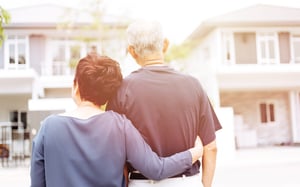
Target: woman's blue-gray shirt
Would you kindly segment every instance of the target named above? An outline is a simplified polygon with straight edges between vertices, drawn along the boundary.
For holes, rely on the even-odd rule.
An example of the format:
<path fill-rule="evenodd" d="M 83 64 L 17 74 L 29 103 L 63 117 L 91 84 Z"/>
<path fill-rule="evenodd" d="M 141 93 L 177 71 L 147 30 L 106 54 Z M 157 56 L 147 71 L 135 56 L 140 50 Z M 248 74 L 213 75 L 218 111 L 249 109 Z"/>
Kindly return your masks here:
<path fill-rule="evenodd" d="M 126 161 L 130 162 L 132 166 L 149 178 L 157 180 L 173 176 L 182 172 L 191 167 L 192 163 L 191 155 L 189 151 L 185 151 L 166 158 L 158 157 L 145 142 L 139 133 L 126 117 L 112 111 L 108 111 L 94 116 L 87 119 L 81 119 L 72 117 L 57 115 L 51 115 L 44 120 L 36 137 L 34 138 L 32 148 L 31 169 L 30 173 L 31 177 L 31 187 L 125 187 L 125 179 L 123 173 L 123 169 Z"/>

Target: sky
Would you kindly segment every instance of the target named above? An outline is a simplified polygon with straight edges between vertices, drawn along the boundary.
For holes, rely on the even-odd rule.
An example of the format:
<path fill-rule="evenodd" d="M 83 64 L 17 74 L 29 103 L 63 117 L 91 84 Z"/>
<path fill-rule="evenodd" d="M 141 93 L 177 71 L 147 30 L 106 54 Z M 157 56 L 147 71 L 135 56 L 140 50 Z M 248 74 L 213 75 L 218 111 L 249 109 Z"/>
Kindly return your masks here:
<path fill-rule="evenodd" d="M 205 0 L 207 1 L 199 0 L 104 0 L 106 9 L 110 14 L 123 15 L 136 19 L 151 19 L 160 21 L 163 26 L 166 36 L 174 43 L 180 43 L 200 25 L 203 20 L 218 16 L 226 13 L 258 4 L 265 4 L 282 6 L 300 8 L 300 1 L 294 0 L 220 0 Z M 68 6 L 81 7 L 86 5 L 87 0 L 0 0 L 0 5 L 5 9 L 10 9 L 37 4 L 48 3 L 64 5 Z"/>

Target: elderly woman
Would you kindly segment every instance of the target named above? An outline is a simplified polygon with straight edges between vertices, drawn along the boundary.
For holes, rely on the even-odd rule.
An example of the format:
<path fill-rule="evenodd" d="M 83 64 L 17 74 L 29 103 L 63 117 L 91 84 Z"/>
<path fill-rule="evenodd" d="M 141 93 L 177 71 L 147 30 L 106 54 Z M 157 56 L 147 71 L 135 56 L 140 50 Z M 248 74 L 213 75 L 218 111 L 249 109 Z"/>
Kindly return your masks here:
<path fill-rule="evenodd" d="M 89 55 L 78 62 L 72 92 L 72 96 L 77 105 L 76 110 L 57 115 L 51 115 L 44 120 L 38 133 L 33 141 L 31 167 L 31 187 L 124 187 L 126 184 L 126 178 L 123 173 L 123 169 L 126 162 L 128 162 L 146 176 L 157 180 L 181 173 L 192 166 L 192 164 L 202 156 L 202 147 L 201 142 L 196 142 L 196 146 L 186 151 L 164 158 L 158 157 L 145 142 L 139 133 L 127 118 L 123 115 L 110 111 L 103 112 L 100 108 L 101 105 L 105 104 L 121 85 L 122 77 L 118 63 L 110 58 L 105 56 Z"/>

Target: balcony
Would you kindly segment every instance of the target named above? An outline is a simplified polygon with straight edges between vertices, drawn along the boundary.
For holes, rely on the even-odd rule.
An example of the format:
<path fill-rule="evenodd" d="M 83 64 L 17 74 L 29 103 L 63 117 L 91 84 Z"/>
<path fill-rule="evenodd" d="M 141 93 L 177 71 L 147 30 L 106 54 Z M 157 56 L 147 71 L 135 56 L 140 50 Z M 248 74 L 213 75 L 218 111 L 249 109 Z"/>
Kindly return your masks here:
<path fill-rule="evenodd" d="M 262 65 L 248 64 L 241 65 L 222 65 L 217 68 L 217 78 L 220 90 L 273 90 L 283 90 L 299 88 L 300 86 L 300 64 L 266 64 Z"/>
<path fill-rule="evenodd" d="M 9 70 L 4 69 L 0 69 L 0 94 L 35 94 L 36 89 L 37 91 L 37 85 L 36 83 L 38 76 L 34 69 L 7 69 Z"/>

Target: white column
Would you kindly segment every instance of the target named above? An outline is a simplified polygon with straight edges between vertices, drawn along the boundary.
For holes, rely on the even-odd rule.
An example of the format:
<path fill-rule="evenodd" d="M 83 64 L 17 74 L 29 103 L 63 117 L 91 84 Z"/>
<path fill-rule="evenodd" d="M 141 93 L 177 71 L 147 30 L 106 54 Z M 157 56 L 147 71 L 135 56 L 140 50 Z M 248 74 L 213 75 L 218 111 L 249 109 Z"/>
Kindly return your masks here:
<path fill-rule="evenodd" d="M 229 107 L 225 107 L 221 108 L 216 108 L 216 113 L 222 126 L 221 130 L 217 131 L 216 136 L 217 134 L 216 140 L 218 149 L 217 160 L 219 164 L 225 164 L 229 162 L 227 161 L 233 161 L 235 158 L 236 148 L 235 150 L 235 145 L 234 124 L 234 115 L 233 108 Z"/>
<path fill-rule="evenodd" d="M 296 142 L 299 143 L 300 141 L 300 117 L 296 114 L 300 114 L 300 103 L 298 93 L 299 95 L 299 93 L 295 91 L 291 91 L 289 94 L 290 108 L 291 124 L 292 128 L 293 142 L 296 143 Z"/>

